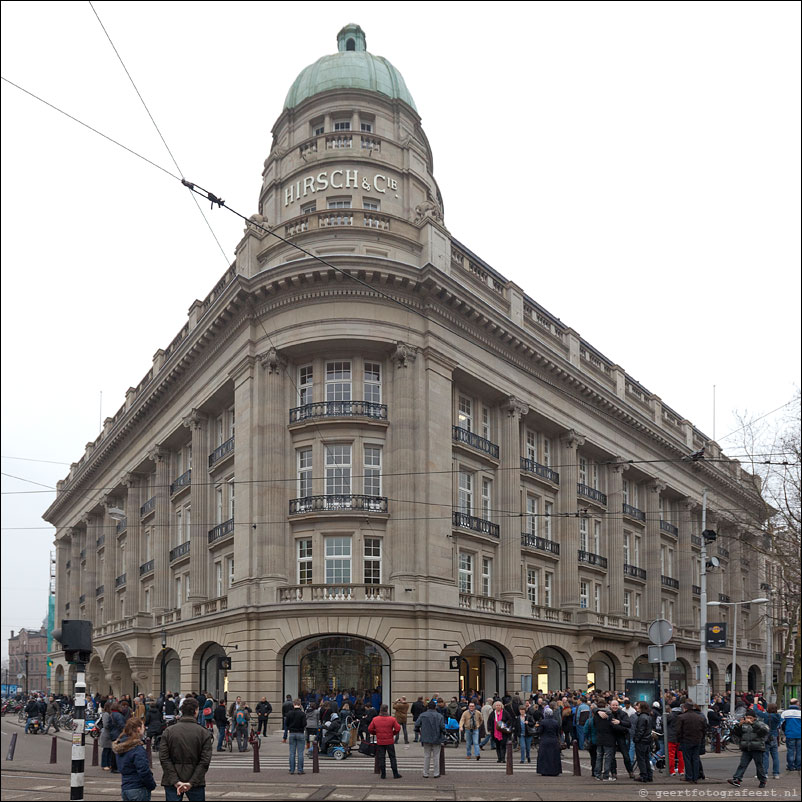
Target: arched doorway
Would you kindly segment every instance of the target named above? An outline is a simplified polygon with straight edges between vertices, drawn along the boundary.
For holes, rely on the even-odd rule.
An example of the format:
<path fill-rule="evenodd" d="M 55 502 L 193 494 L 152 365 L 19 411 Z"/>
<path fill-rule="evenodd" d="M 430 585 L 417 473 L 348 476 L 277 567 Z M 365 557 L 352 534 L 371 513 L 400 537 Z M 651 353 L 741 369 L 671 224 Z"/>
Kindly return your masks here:
<path fill-rule="evenodd" d="M 556 647 L 549 646 L 541 648 L 534 656 L 532 662 L 533 686 L 534 690 L 544 693 L 553 690 L 562 690 L 568 687 L 569 670 L 571 663 L 570 657 L 563 650 Z"/>
<path fill-rule="evenodd" d="M 740 666 L 736 666 L 735 682 L 736 686 L 736 693 L 747 690 L 746 689 L 743 684 L 742 670 L 741 670 Z M 732 663 L 728 663 L 725 673 L 725 689 L 729 691 L 731 688 Z"/>
<path fill-rule="evenodd" d="M 593 690 L 608 691 L 620 690 L 618 683 L 618 674 L 616 664 L 616 660 L 609 652 L 603 651 L 599 651 L 592 655 L 588 663 L 587 676 L 587 691 Z"/>
<path fill-rule="evenodd" d="M 135 688 L 128 659 L 122 651 L 118 651 L 111 659 L 110 668 L 110 672 L 112 675 L 112 684 L 111 689 L 113 694 L 118 697 L 124 694 L 135 694 Z"/>
<path fill-rule="evenodd" d="M 759 666 L 755 665 L 749 666 L 747 677 L 747 689 L 752 692 L 754 692 L 762 689 L 762 672 Z"/>
<path fill-rule="evenodd" d="M 64 682 L 64 667 L 61 665 L 57 665 L 55 672 L 55 685 L 56 693 L 61 695 L 65 693 Z"/>
<path fill-rule="evenodd" d="M 349 635 L 329 635 L 300 641 L 288 649 L 283 659 L 284 694 L 305 700 L 310 694 L 331 695 L 353 690 L 357 693 L 367 691 L 378 691 L 384 704 L 390 704 L 391 661 L 388 653 L 379 643 Z"/>
<path fill-rule="evenodd" d="M 634 661 L 633 666 L 632 675 L 634 679 L 642 679 L 651 680 L 656 679 L 656 673 L 654 665 L 649 662 L 647 655 L 641 655 Z"/>
<path fill-rule="evenodd" d="M 492 698 L 495 693 L 502 697 L 507 689 L 506 675 L 507 671 L 507 659 L 497 645 L 489 641 L 475 641 L 465 646 L 460 655 L 459 684 L 459 693 L 466 696 L 481 695 L 487 698 Z"/>
<path fill-rule="evenodd" d="M 688 689 L 688 666 L 682 659 L 669 663 L 668 674 L 668 686 L 671 690 Z"/>
<path fill-rule="evenodd" d="M 228 687 L 227 669 L 223 660 L 227 656 L 225 651 L 221 645 L 215 642 L 203 644 L 196 652 L 198 664 L 199 689 L 208 693 L 215 699 L 226 698 Z M 173 690 L 168 682 L 165 688 Z M 180 683 L 180 676 L 173 681 Z M 180 660 L 178 661 L 178 669 L 180 675 Z"/>
<path fill-rule="evenodd" d="M 103 695 L 106 691 L 105 670 L 99 656 L 94 653 L 86 669 L 86 677 L 87 695 L 92 696 L 98 691 Z"/>
<path fill-rule="evenodd" d="M 178 654 L 174 649 L 168 648 L 164 650 L 163 658 L 161 648 L 156 654 L 151 675 L 154 679 L 153 689 L 155 695 L 161 694 L 162 676 L 162 671 L 164 671 L 164 690 L 165 694 L 169 692 L 176 693 L 180 692 L 180 674 L 181 662 Z"/>

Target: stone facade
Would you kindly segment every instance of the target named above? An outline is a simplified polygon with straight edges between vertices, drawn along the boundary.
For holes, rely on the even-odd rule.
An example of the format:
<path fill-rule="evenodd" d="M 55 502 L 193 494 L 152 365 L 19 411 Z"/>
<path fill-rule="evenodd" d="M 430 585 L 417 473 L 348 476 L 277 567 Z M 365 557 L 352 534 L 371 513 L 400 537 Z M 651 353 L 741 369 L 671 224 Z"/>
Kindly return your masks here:
<path fill-rule="evenodd" d="M 187 323 L 154 363 L 62 483 L 45 518 L 57 527 L 57 615 L 92 619 L 96 653 L 87 671 L 91 689 L 157 691 L 164 659 L 167 690 L 208 690 L 276 700 L 331 672 L 324 659 L 310 662 L 314 644 L 357 650 L 386 698 L 468 688 L 521 690 L 530 687 L 622 686 L 646 652 L 648 622 L 663 615 L 673 621 L 679 657 L 672 682 L 693 685 L 698 660 L 700 503 L 704 486 L 709 494 L 708 526 L 718 528 L 724 570 L 709 575 L 710 599 L 726 593 L 735 601 L 756 596 L 759 566 L 732 511 L 761 509 L 756 483 L 735 461 L 688 463 L 681 458 L 701 448 L 718 460 L 719 447 L 452 236 L 446 227 L 429 145 L 414 107 L 400 97 L 357 87 L 345 77 L 342 86 L 311 92 L 279 115 L 264 172 L 257 213 L 248 221 L 233 264 L 205 300 L 192 303 Z M 760 611 L 743 612 L 741 665 L 761 665 Z M 721 688 L 729 659 L 711 651 L 712 682 Z M 461 655 L 459 673 L 449 668 L 449 655 Z M 64 679 L 64 663 L 57 654 L 56 683 Z"/>
<path fill-rule="evenodd" d="M 16 635 L 12 629 L 8 642 L 9 660 L 8 679 L 11 684 L 16 684 L 31 691 L 47 692 L 47 634 L 44 628 L 38 631 L 33 631 L 22 628 Z M 27 684 L 25 678 L 17 679 L 20 674 L 25 675 L 26 669 L 28 673 Z"/>

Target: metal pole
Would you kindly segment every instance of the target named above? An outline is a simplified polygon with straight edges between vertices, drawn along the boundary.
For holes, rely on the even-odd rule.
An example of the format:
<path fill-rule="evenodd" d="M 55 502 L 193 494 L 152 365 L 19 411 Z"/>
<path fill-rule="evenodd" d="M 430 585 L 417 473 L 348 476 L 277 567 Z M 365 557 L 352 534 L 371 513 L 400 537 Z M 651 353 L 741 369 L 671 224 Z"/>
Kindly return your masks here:
<path fill-rule="evenodd" d="M 669 757 L 667 735 L 667 716 L 665 696 L 663 688 L 663 663 L 659 662 L 659 690 L 661 699 L 663 718 L 662 718 L 664 757 L 665 764 L 667 771 L 667 775 L 670 776 L 671 768 L 669 761 Z M 662 650 L 662 644 L 659 648 Z"/>
<path fill-rule="evenodd" d="M 766 662 L 765 666 L 766 674 L 764 685 L 765 700 L 768 703 L 777 701 L 773 681 L 773 638 L 772 615 L 772 593 L 770 589 L 768 593 L 769 602 L 767 607 L 766 618 L 767 629 L 766 640 Z"/>
<path fill-rule="evenodd" d="M 165 683 L 166 679 L 165 674 L 166 674 L 165 667 L 165 648 L 162 646 L 161 655 L 160 680 L 160 690 L 161 702 L 162 706 L 164 705 L 165 695 Z"/>
<path fill-rule="evenodd" d="M 28 652 L 25 652 L 25 690 L 26 698 L 29 694 L 29 675 L 28 677 L 29 669 L 29 656 Z"/>
<path fill-rule="evenodd" d="M 701 541 L 700 608 L 700 674 L 699 683 L 707 688 L 701 711 L 703 716 L 707 719 L 710 690 L 708 686 L 708 661 L 706 637 L 707 617 L 707 575 L 706 568 L 707 558 L 706 541 L 703 535 Z M 706 531 L 707 493 L 706 487 L 703 491 L 702 506 L 702 532 Z"/>
<path fill-rule="evenodd" d="M 730 605 L 733 609 L 733 647 L 732 651 L 731 688 L 730 703 L 733 714 L 735 710 L 736 667 L 737 653 L 737 630 L 738 616 L 737 603 L 731 603 Z"/>
<path fill-rule="evenodd" d="M 85 666 L 84 662 L 77 662 L 76 667 L 76 680 L 74 688 L 74 703 L 75 711 L 73 723 L 73 729 L 72 758 L 70 784 L 70 800 L 84 800 L 85 744 L 85 713 L 86 699 Z"/>

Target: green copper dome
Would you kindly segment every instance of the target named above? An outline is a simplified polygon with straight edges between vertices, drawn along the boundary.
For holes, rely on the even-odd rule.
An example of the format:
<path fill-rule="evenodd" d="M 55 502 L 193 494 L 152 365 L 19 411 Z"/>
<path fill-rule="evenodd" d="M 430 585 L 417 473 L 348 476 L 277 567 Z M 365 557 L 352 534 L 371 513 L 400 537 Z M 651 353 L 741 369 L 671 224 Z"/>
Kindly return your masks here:
<path fill-rule="evenodd" d="M 388 97 L 402 100 L 417 111 L 415 104 L 399 71 L 387 59 L 367 53 L 365 34 L 358 25 L 348 24 L 337 35 L 338 50 L 336 54 L 324 56 L 302 70 L 290 88 L 285 101 L 285 108 L 291 109 L 306 99 L 322 92 L 337 89 L 361 89 L 380 93 Z"/>

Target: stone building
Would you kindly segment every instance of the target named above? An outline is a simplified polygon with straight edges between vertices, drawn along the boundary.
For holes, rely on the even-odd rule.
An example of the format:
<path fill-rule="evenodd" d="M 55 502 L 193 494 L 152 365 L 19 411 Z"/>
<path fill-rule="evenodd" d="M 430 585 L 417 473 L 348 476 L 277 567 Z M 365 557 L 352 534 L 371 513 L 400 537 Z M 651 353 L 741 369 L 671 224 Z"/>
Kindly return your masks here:
<path fill-rule="evenodd" d="M 12 629 L 8 642 L 9 661 L 8 678 L 10 683 L 19 685 L 23 690 L 44 692 L 48 691 L 47 682 L 47 632 L 43 626 L 39 631 L 28 630 L 23 628 L 16 635 Z M 27 670 L 27 683 L 24 676 Z"/>
<path fill-rule="evenodd" d="M 757 589 L 758 564 L 731 510 L 760 508 L 757 485 L 736 461 L 686 463 L 682 457 L 703 447 L 717 460 L 720 447 L 456 239 L 446 226 L 429 143 L 404 78 L 387 60 L 367 53 L 364 32 L 350 24 L 338 34 L 338 50 L 303 70 L 289 90 L 264 167 L 257 213 L 249 221 L 230 268 L 203 301 L 193 301 L 185 324 L 71 469 L 44 518 L 57 526 L 57 615 L 92 619 L 96 650 L 88 669 L 89 686 L 114 693 L 159 690 L 162 659 L 168 688 L 278 698 L 312 689 L 381 687 L 384 699 L 433 691 L 622 686 L 626 677 L 652 675 L 646 659 L 648 622 L 661 615 L 673 621 L 679 657 L 670 674 L 673 685 L 693 685 L 698 661 L 700 502 L 706 486 L 723 569 L 710 575 L 711 598 L 750 599 Z M 740 628 L 742 664 L 760 684 L 760 611 L 744 610 Z M 728 659 L 711 651 L 712 683 L 722 688 Z M 56 685 L 70 669 L 56 656 Z"/>

